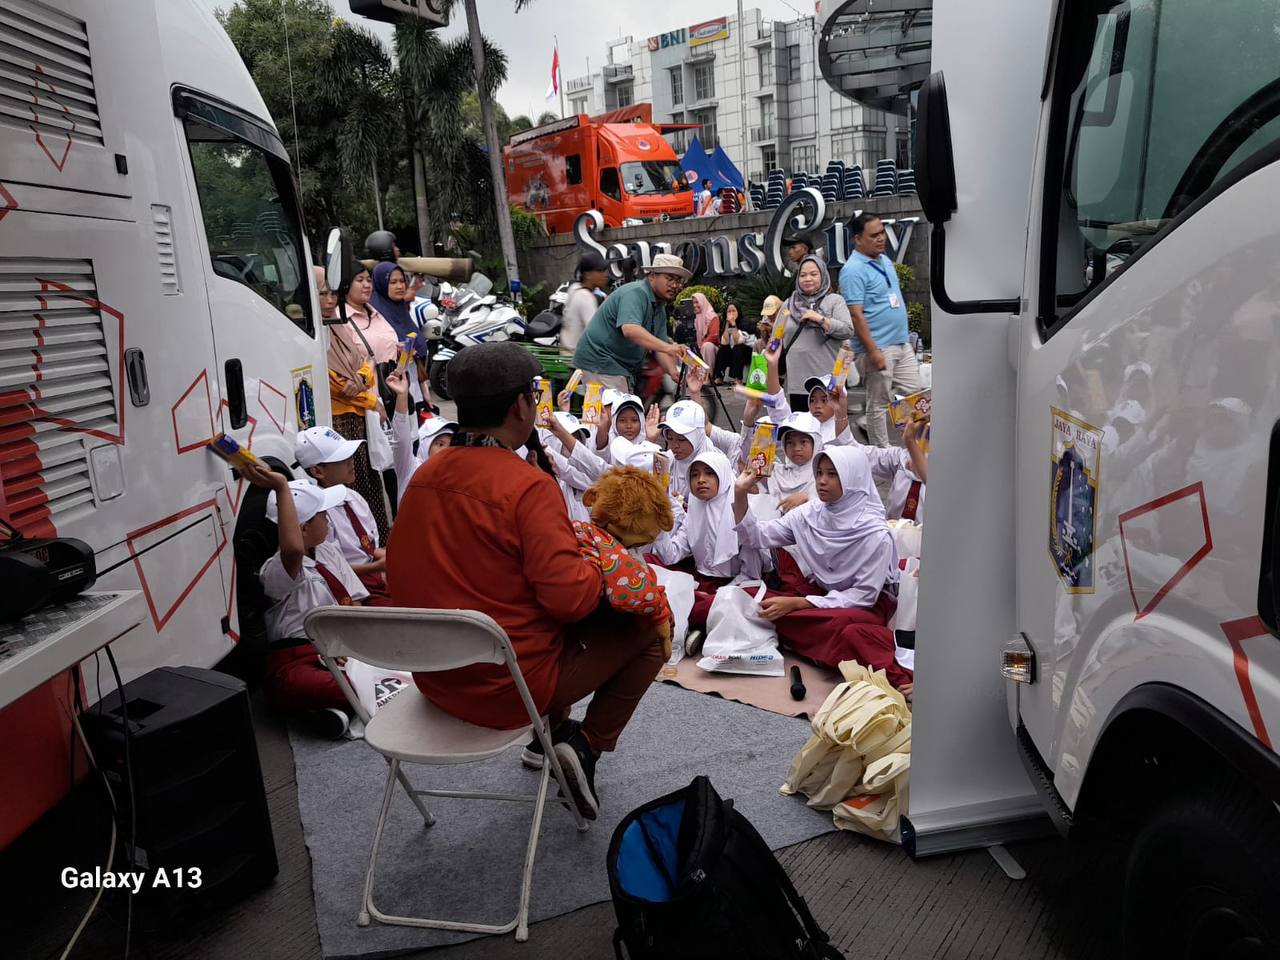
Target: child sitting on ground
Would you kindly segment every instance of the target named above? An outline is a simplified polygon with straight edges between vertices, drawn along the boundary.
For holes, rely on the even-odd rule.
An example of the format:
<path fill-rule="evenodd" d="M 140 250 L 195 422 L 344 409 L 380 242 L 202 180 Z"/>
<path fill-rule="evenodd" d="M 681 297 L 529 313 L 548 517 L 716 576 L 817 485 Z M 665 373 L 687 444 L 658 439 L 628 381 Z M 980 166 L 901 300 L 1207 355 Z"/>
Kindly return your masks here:
<path fill-rule="evenodd" d="M 688 508 L 677 515 L 675 528 L 671 533 L 658 538 L 650 549 L 662 565 L 671 567 L 684 561 L 691 561 L 692 573 L 698 581 L 690 624 L 701 627 L 704 623 L 716 590 L 736 578 L 758 579 L 768 564 L 767 553 L 740 544 L 733 512 L 734 472 L 729 460 L 719 450 L 709 449 L 694 455 L 689 470 L 690 498 Z"/>
<path fill-rule="evenodd" d="M 269 490 L 265 514 L 278 526 L 279 550 L 262 565 L 259 575 L 265 594 L 272 603 L 265 616 L 269 643 L 264 684 L 268 702 L 282 714 L 306 719 L 316 731 L 335 738 L 345 734 L 348 724 L 348 702 L 330 671 L 326 668 L 304 632 L 305 617 L 314 608 L 333 605 L 359 605 L 369 594 L 335 543 L 327 540 L 329 527 L 327 511 L 340 507 L 347 492 L 344 486 L 319 487 L 305 480 L 290 481 L 261 462 L 238 467 L 240 474 L 253 485 Z"/>
<path fill-rule="evenodd" d="M 583 521 L 589 519 L 588 511 L 581 502 L 583 494 L 600 476 L 606 465 L 588 448 L 589 428 L 583 426 L 574 415 L 563 409 L 554 414 L 547 428 L 538 428 L 537 433 L 562 493 L 570 520 Z M 568 393 L 561 393 L 561 405 L 567 407 Z"/>
<path fill-rule="evenodd" d="M 776 623 L 779 638 L 792 649 L 814 661 L 836 667 L 842 660 L 855 660 L 873 670 L 884 669 L 891 683 L 909 693 L 912 675 L 897 663 L 895 637 L 887 625 L 895 610 L 899 575 L 897 551 L 880 499 L 872 480 L 869 461 L 863 447 L 826 447 L 814 460 L 816 499 L 774 520 L 758 521 L 748 509 L 747 495 L 759 480 L 753 471 L 742 471 L 735 485 L 734 513 L 740 543 L 762 549 L 793 546 L 810 572 L 804 584 L 768 594 L 761 605 L 761 616 Z"/>
<path fill-rule="evenodd" d="M 409 380 L 404 373 L 393 371 L 386 376 L 385 382 L 396 398 L 392 421 L 391 446 L 394 470 L 397 478 L 397 505 L 402 498 L 416 470 L 435 453 L 451 445 L 452 438 L 458 427 L 456 422 L 439 417 L 430 417 L 414 430 L 414 416 L 410 414 Z"/>
<path fill-rule="evenodd" d="M 883 448 L 868 446 L 863 448 L 870 461 L 873 478 L 877 481 L 891 483 L 885 500 L 887 518 L 891 520 L 904 519 L 922 523 L 927 475 L 927 454 L 920 444 L 929 423 L 929 419 L 909 421 L 903 428 L 904 448 L 893 447 Z"/>
<path fill-rule="evenodd" d="M 607 390 L 607 400 L 602 407 L 596 434 L 596 455 L 606 463 L 618 466 L 625 464 L 631 447 L 644 439 L 644 415 L 643 402 L 638 396 Z"/>
<path fill-rule="evenodd" d="M 372 596 L 390 600 L 385 579 L 385 549 L 379 546 L 377 528 L 372 512 L 365 498 L 351 486 L 356 476 L 354 456 L 364 440 L 347 440 L 330 427 L 313 427 L 299 433 L 296 438 L 295 457 L 298 464 L 322 489 L 343 489 L 345 497 L 333 510 L 328 523 L 327 542 L 337 546 L 348 564 Z"/>
<path fill-rule="evenodd" d="M 814 376 L 807 379 L 804 385 L 808 398 L 808 412 L 820 423 L 824 445 L 850 445 L 856 442 L 849 424 L 846 388 L 843 382 L 832 382 L 827 378 Z M 771 418 L 778 424 L 785 422 L 792 412 L 787 396 L 782 390 L 779 372 L 781 349 L 766 349 L 768 404 Z"/>

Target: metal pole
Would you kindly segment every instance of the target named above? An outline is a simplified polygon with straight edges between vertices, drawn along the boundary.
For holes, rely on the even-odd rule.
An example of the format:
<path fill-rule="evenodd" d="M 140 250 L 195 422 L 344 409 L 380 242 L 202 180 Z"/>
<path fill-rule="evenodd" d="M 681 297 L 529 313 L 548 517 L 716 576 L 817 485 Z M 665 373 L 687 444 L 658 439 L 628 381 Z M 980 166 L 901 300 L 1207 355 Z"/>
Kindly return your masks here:
<path fill-rule="evenodd" d="M 477 90 L 489 156 L 489 163 L 496 208 L 495 212 L 507 275 L 514 299 L 518 304 L 521 300 L 518 267 L 504 173 L 504 165 L 496 130 L 490 99 L 483 82 L 485 61 L 483 41 L 478 19 L 476 0 L 464 0 L 477 85 Z"/>
<path fill-rule="evenodd" d="M 747 67 L 745 59 L 744 16 L 742 0 L 738 0 L 737 9 L 740 105 L 740 127 L 742 139 L 742 152 L 740 161 L 743 169 L 749 169 L 749 146 L 746 84 L 747 80 Z M 743 192 L 745 210 L 751 210 L 752 206 L 744 175 Z"/>

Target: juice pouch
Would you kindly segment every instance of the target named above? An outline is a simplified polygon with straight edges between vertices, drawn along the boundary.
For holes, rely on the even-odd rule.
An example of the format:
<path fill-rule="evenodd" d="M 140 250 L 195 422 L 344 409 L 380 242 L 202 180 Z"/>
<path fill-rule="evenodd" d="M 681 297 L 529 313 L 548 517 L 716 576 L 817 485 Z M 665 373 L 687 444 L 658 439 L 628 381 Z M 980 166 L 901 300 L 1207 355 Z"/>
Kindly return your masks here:
<path fill-rule="evenodd" d="M 580 369 L 575 369 L 568 381 L 565 387 L 565 391 L 570 394 L 575 393 L 583 378 L 583 371 Z"/>
<path fill-rule="evenodd" d="M 781 348 L 789 314 L 788 309 L 784 308 L 779 311 L 774 325 L 769 344 L 770 351 Z"/>
<path fill-rule="evenodd" d="M 757 424 L 754 430 L 748 461 L 758 477 L 765 477 L 771 475 L 776 457 L 776 426 L 766 421 Z"/>
<path fill-rule="evenodd" d="M 224 433 L 220 433 L 208 442 L 208 449 L 234 467 L 238 467 L 248 463 L 256 463 L 260 460 L 250 451 L 242 447 L 231 437 Z"/>
<path fill-rule="evenodd" d="M 400 345 L 395 368 L 395 372 L 402 372 L 407 368 L 413 357 L 414 343 L 416 336 L 416 332 L 411 332 L 406 335 L 404 340 Z"/>
<path fill-rule="evenodd" d="M 586 384 L 581 421 L 584 425 L 593 427 L 599 425 L 602 407 L 602 400 L 601 396 L 603 387 L 600 383 Z"/>
<path fill-rule="evenodd" d="M 708 364 L 691 348 L 686 346 L 683 358 L 683 362 L 689 366 L 698 366 L 705 370 L 709 369 Z"/>
<path fill-rule="evenodd" d="M 830 381 L 830 385 L 832 390 L 846 379 L 853 361 L 854 353 L 848 341 L 844 341 L 838 352 L 834 363 Z"/>
<path fill-rule="evenodd" d="M 767 390 L 767 361 L 763 354 L 753 352 L 747 374 L 745 384 L 748 388 L 759 391 Z"/>
<path fill-rule="evenodd" d="M 670 461 L 669 457 L 666 453 L 658 452 L 653 453 L 652 468 L 652 472 L 664 490 L 669 490 L 670 472 Z"/>
<path fill-rule="evenodd" d="M 549 378 L 538 378 L 538 387 L 539 393 L 537 407 L 537 413 L 536 426 L 549 429 L 553 410 L 552 384 Z"/>

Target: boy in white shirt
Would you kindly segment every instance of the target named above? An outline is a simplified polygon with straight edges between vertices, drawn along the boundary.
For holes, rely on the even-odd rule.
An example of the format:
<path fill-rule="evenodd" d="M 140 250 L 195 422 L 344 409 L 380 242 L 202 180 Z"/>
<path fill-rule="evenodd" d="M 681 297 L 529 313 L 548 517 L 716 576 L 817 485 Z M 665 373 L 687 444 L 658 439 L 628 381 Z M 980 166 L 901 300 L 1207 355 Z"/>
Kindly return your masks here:
<path fill-rule="evenodd" d="M 304 480 L 291 481 L 262 464 L 255 463 L 238 469 L 251 484 L 271 490 L 266 503 L 266 516 L 278 525 L 279 550 L 263 564 L 259 574 L 265 594 L 272 603 L 265 616 L 269 641 L 265 688 L 271 706 L 288 715 L 309 715 L 326 734 L 339 736 L 346 731 L 348 702 L 305 634 L 305 616 L 313 609 L 323 606 L 360 604 L 369 595 L 335 543 L 328 541 L 328 511 L 341 505 L 347 490 L 341 486 L 322 488 Z"/>
<path fill-rule="evenodd" d="M 331 511 L 327 541 L 338 546 L 347 562 L 372 596 L 389 599 L 385 578 L 385 549 L 378 544 L 378 531 L 373 515 L 365 498 L 349 485 L 355 481 L 354 455 L 364 440 L 347 440 L 330 427 L 314 427 L 298 433 L 295 448 L 296 463 L 322 488 L 331 489 L 341 486 L 345 491 L 344 499 Z"/>

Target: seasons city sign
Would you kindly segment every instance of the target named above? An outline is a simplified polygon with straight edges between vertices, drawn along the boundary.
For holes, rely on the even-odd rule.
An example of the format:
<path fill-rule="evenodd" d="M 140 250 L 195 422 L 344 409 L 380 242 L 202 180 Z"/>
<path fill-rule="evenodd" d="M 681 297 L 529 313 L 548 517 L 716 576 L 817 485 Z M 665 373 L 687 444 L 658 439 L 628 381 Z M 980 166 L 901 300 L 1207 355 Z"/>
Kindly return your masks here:
<path fill-rule="evenodd" d="M 590 210 L 578 216 L 574 228 L 575 241 L 581 250 L 594 250 L 603 257 L 613 278 L 622 278 L 624 261 L 633 258 L 637 267 L 648 267 L 657 253 L 669 253 L 680 256 L 695 278 L 723 278 L 748 276 L 764 272 L 776 280 L 786 276 L 785 239 L 797 233 L 809 234 L 817 238 L 829 266 L 837 269 L 846 262 L 853 249 L 851 226 L 842 220 L 826 223 L 827 207 L 821 194 L 816 188 L 806 188 L 791 193 L 776 210 L 763 233 L 749 230 L 733 235 L 727 234 L 660 242 L 638 241 L 603 243 L 595 237 L 604 229 L 604 218 L 598 210 Z M 887 239 L 887 254 L 896 262 L 904 261 L 918 217 L 883 220 Z M 670 221 L 668 225 L 677 230 L 681 221 Z"/>
<path fill-rule="evenodd" d="M 714 20 L 696 24 L 688 28 L 664 33 L 648 38 L 647 45 L 651 52 L 688 43 L 691 48 L 722 39 L 727 38 L 729 34 L 727 17 L 721 17 Z"/>

